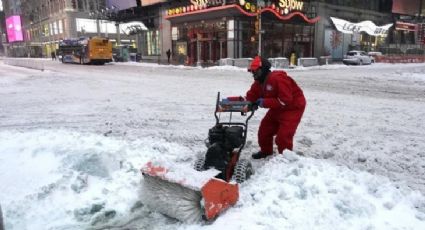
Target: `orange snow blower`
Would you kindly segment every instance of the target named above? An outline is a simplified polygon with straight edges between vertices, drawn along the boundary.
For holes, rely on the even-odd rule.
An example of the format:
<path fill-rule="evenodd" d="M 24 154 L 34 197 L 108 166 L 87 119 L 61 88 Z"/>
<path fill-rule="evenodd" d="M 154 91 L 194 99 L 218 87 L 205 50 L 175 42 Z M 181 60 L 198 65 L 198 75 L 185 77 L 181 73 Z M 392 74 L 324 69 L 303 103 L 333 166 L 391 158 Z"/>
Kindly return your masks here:
<path fill-rule="evenodd" d="M 208 149 L 205 156 L 198 157 L 192 168 L 174 165 L 163 162 L 149 162 L 141 169 L 143 176 L 142 196 L 146 205 L 156 211 L 184 222 L 194 223 L 203 220 L 209 221 L 214 219 L 222 212 L 236 203 L 239 197 L 239 189 L 238 184 L 248 179 L 253 173 L 251 162 L 246 159 L 240 159 L 241 152 L 245 145 L 247 136 L 248 122 L 254 114 L 257 106 L 245 100 L 241 97 L 229 97 L 221 100 L 218 92 L 214 115 L 217 123 L 209 130 L 208 138 L 205 142 Z M 247 117 L 244 122 L 236 122 L 232 120 L 233 113 L 237 113 Z M 221 117 L 225 112 L 228 116 L 228 121 L 223 122 Z"/>

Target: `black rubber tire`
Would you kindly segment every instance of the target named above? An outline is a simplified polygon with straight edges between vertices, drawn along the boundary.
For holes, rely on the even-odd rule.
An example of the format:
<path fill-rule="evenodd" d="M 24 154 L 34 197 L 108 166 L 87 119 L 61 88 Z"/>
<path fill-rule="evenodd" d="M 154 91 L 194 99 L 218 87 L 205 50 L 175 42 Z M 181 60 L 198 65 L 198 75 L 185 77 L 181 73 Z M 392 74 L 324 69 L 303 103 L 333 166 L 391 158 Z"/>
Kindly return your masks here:
<path fill-rule="evenodd" d="M 198 157 L 195 162 L 193 168 L 197 171 L 205 171 L 204 165 L 205 163 L 205 158 L 203 155 L 202 157 Z"/>
<path fill-rule="evenodd" d="M 239 184 L 244 182 L 249 179 L 254 172 L 250 161 L 246 159 L 240 159 L 236 166 L 235 166 L 233 175 L 232 180 L 236 181 Z"/>

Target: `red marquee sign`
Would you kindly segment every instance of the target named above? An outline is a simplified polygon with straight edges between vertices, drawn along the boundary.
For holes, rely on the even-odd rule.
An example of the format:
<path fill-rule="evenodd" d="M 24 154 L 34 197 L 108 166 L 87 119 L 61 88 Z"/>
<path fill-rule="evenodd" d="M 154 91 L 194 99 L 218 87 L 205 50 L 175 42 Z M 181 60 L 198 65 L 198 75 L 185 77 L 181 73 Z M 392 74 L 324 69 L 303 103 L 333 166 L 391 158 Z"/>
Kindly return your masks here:
<path fill-rule="evenodd" d="M 234 8 L 238 10 L 243 14 L 250 17 L 253 17 L 264 12 L 268 12 L 272 13 L 281 20 L 288 20 L 295 16 L 299 16 L 305 21 L 309 23 L 314 23 L 318 21 L 320 17 L 310 19 L 302 12 L 306 9 L 304 1 L 294 0 L 281 0 L 267 1 L 267 2 L 259 0 L 247 0 L 231 1 L 239 4 L 229 4 L 225 5 L 224 1 L 218 0 L 190 0 L 191 5 L 168 9 L 166 18 L 172 18 L 181 15 L 185 15 L 199 13 L 205 13 L 214 11 L 219 10 L 223 10 L 231 8 Z"/>

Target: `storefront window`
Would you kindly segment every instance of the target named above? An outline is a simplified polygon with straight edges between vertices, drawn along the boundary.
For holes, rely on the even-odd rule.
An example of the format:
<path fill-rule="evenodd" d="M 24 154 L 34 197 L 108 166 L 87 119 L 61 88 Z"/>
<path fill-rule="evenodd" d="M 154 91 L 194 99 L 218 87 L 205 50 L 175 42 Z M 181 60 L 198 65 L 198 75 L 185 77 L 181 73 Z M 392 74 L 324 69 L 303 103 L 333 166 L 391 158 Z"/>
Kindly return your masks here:
<path fill-rule="evenodd" d="M 262 24 L 262 28 L 266 33 L 262 34 L 262 55 L 266 57 L 284 57 L 289 58 L 293 52 L 299 57 L 308 57 L 313 56 L 314 26 L 307 24 L 294 24 L 283 21 L 277 20 L 273 20 L 269 19 Z"/>
<path fill-rule="evenodd" d="M 149 56 L 156 55 L 160 55 L 159 38 L 159 31 L 157 30 L 151 30 L 146 33 L 146 40 L 145 38 L 147 45 L 146 44 L 147 50 L 147 55 Z"/>
<path fill-rule="evenodd" d="M 209 64 L 214 64 L 217 60 L 227 57 L 227 25 L 225 20 L 211 20 L 209 21 L 205 21 L 179 24 L 172 27 L 172 41 L 173 59 L 178 63 L 196 64 L 199 63 L 208 65 Z"/>
<path fill-rule="evenodd" d="M 187 54 L 187 43 L 185 42 L 177 42 L 176 45 L 176 50 L 175 54 L 180 56 L 181 55 L 186 56 Z"/>
<path fill-rule="evenodd" d="M 254 30 L 255 26 L 255 21 L 253 20 L 249 20 L 251 21 L 241 21 L 239 25 L 240 25 L 237 29 L 238 33 L 236 34 L 240 34 L 243 36 L 237 36 L 237 44 L 241 44 L 238 48 L 242 48 L 242 54 L 241 58 L 246 58 L 255 56 L 258 52 L 258 34 L 256 34 Z"/>

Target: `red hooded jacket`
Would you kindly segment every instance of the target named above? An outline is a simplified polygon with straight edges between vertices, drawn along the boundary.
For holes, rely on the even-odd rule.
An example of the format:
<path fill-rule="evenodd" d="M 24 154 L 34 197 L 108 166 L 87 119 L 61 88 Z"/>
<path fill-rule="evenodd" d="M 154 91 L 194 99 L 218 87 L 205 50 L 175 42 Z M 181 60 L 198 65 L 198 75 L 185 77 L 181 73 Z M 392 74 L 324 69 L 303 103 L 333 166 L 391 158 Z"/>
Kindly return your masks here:
<path fill-rule="evenodd" d="M 256 100 L 263 97 L 263 107 L 278 111 L 279 110 L 285 111 L 292 110 L 305 109 L 306 101 L 302 91 L 295 81 L 290 77 L 283 71 L 273 71 L 268 74 L 263 84 L 256 81 L 252 84 L 246 95 L 246 100 L 253 102 L 258 101 Z"/>

